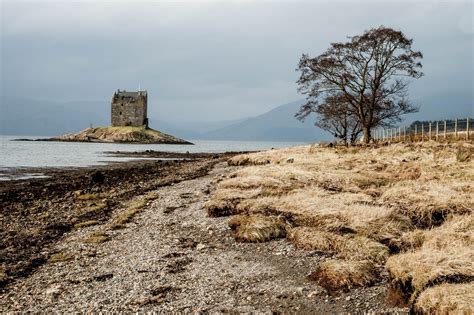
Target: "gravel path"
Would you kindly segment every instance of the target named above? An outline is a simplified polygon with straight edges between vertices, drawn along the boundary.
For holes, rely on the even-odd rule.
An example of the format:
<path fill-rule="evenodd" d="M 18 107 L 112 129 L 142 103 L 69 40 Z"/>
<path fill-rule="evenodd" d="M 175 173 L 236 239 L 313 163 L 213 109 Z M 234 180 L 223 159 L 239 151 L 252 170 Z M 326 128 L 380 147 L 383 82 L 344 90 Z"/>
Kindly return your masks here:
<path fill-rule="evenodd" d="M 397 309 L 387 309 L 384 302 L 385 285 L 356 290 L 337 296 L 328 296 L 322 288 L 305 278 L 308 273 L 323 257 L 313 252 L 295 250 L 285 239 L 261 244 L 245 244 L 235 242 L 230 234 L 226 218 L 208 218 L 202 207 L 216 181 L 226 175 L 230 169 L 222 163 L 217 165 L 209 175 L 156 190 L 157 198 L 149 203 L 124 229 L 112 230 L 103 225 L 95 226 L 69 232 L 55 247 L 55 251 L 69 258 L 62 262 L 48 263 L 40 267 L 29 277 L 17 280 L 0 298 L 0 313 L 20 311 L 47 312 L 149 311 L 212 312 L 223 312 L 236 311 L 325 313 L 351 311 L 397 311 Z M 97 244 L 87 244 L 82 241 L 91 233 L 105 230 L 111 240 Z"/>

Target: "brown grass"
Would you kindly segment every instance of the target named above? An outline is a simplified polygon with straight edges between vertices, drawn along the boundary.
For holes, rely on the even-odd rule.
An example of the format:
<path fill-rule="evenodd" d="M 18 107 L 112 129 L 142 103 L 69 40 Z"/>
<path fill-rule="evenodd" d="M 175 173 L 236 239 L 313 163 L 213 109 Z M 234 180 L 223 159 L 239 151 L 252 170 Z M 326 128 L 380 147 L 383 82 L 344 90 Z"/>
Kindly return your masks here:
<path fill-rule="evenodd" d="M 448 284 L 450 283 L 443 284 L 426 289 L 418 298 L 413 308 L 415 313 L 426 314 L 472 314 L 474 313 L 474 282 L 463 284 Z"/>
<path fill-rule="evenodd" d="M 335 249 L 335 243 L 341 242 L 342 236 L 332 233 L 320 230 L 315 228 L 305 227 L 297 227 L 290 230 L 288 237 L 289 241 L 293 243 L 296 247 L 301 249 L 317 251 L 325 253 L 333 253 Z"/>
<path fill-rule="evenodd" d="M 387 247 L 380 243 L 363 236 L 355 235 L 351 234 L 341 235 L 329 232 L 321 231 L 315 228 L 302 227 L 298 227 L 291 230 L 287 238 L 297 247 L 308 250 L 314 250 L 329 254 L 334 254 L 341 258 L 352 260 L 370 260 L 375 263 L 383 264 L 388 257 L 389 251 Z"/>
<path fill-rule="evenodd" d="M 409 301 L 413 302 L 421 291 L 429 287 L 438 283 L 449 282 L 461 282 L 474 280 L 474 248 L 457 247 L 453 246 L 442 250 L 427 247 L 423 246 L 420 250 L 413 252 L 405 253 L 390 257 L 387 262 L 386 267 L 390 274 L 392 287 L 406 297 Z"/>
<path fill-rule="evenodd" d="M 414 229 L 412 222 L 408 217 L 395 213 L 390 213 L 389 215 L 377 218 L 369 222 L 359 229 L 358 233 L 368 237 L 388 246 L 393 251 L 399 251 L 401 246 L 401 239 L 404 234 Z"/>
<path fill-rule="evenodd" d="M 75 258 L 72 255 L 63 253 L 55 253 L 50 256 L 48 260 L 49 262 L 54 264 L 55 263 L 67 261 L 73 260 Z"/>
<path fill-rule="evenodd" d="M 393 256 L 388 260 L 386 265 L 392 280 L 392 287 L 397 290 L 409 300 L 413 302 L 420 293 L 427 288 L 438 283 L 449 282 L 470 281 L 474 280 L 474 215 L 453 216 L 439 227 L 424 231 L 418 230 L 406 234 L 401 238 L 410 252 Z"/>
<path fill-rule="evenodd" d="M 146 205 L 146 200 L 137 200 L 139 201 L 135 201 L 131 202 L 128 208 L 118 214 L 113 221 L 111 228 L 114 229 L 122 228 L 126 225 L 125 224 L 130 222 L 139 212 L 141 212 Z"/>
<path fill-rule="evenodd" d="M 286 236 L 287 225 L 282 218 L 257 215 L 245 216 L 233 216 L 229 221 L 229 227 L 232 229 L 234 237 L 237 241 L 244 242 L 263 242 L 278 238 L 282 238 Z"/>
<path fill-rule="evenodd" d="M 119 229 L 124 228 L 127 223 L 131 222 L 134 217 L 145 208 L 149 201 L 156 199 L 159 196 L 155 192 L 151 192 L 145 195 L 143 199 L 133 200 L 129 202 L 126 209 L 118 214 L 113 220 L 111 227 L 113 229 Z"/>
<path fill-rule="evenodd" d="M 103 243 L 109 240 L 110 238 L 106 233 L 100 232 L 95 232 L 91 234 L 85 239 L 84 238 L 84 243 L 91 244 L 98 244 Z"/>
<path fill-rule="evenodd" d="M 456 155 L 456 160 L 461 163 L 468 162 L 470 161 L 473 154 L 473 150 L 468 148 L 459 147 L 457 152 Z"/>
<path fill-rule="evenodd" d="M 84 222 L 76 223 L 74 226 L 74 228 L 78 229 L 88 227 L 95 225 L 97 225 L 99 222 L 96 220 L 89 220 Z"/>
<path fill-rule="evenodd" d="M 52 254 L 49 259 L 48 262 L 53 263 L 63 262 L 73 260 L 74 258 L 72 255 L 64 253 L 54 253 L 56 254 Z"/>
<path fill-rule="evenodd" d="M 107 204 L 103 202 L 93 202 L 86 205 L 82 205 L 78 206 L 77 211 L 81 217 L 88 217 L 96 215 L 102 212 L 107 209 Z"/>
<path fill-rule="evenodd" d="M 416 229 L 417 230 L 410 231 L 401 235 L 399 242 L 396 245 L 399 251 L 413 251 L 421 247 L 423 244 L 425 240 L 425 232 L 424 230 Z"/>
<path fill-rule="evenodd" d="M 328 290 L 331 293 L 341 290 L 346 291 L 356 287 L 364 287 L 372 285 L 377 281 L 379 277 L 374 265 L 368 260 L 360 261 L 330 260 L 320 263 L 317 267 L 309 276 L 310 279 L 316 281 L 321 286 Z"/>
<path fill-rule="evenodd" d="M 446 143 L 427 142 L 416 144 L 396 144 L 375 148 L 328 148 L 318 145 L 306 146 L 240 155 L 229 160 L 229 165 L 241 166 L 226 179 L 221 180 L 205 207 L 211 217 L 239 214 L 275 217 L 282 217 L 293 226 L 286 237 L 298 248 L 319 251 L 334 256 L 347 262 L 369 260 L 376 269 L 386 263 L 393 285 L 414 301 L 423 290 L 443 282 L 465 281 L 471 278 L 473 238 L 472 217 L 474 206 L 474 162 L 471 157 L 474 147 L 472 143 Z"/>

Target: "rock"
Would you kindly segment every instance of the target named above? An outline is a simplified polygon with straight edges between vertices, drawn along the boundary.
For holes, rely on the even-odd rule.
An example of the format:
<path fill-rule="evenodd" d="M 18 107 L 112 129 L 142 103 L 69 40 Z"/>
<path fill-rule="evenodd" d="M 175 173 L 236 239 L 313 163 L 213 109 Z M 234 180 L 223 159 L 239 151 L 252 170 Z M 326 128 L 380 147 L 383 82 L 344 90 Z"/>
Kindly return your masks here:
<path fill-rule="evenodd" d="M 288 163 L 294 163 L 294 158 L 290 158 L 285 161 Z"/>
<path fill-rule="evenodd" d="M 201 250 L 206 248 L 207 246 L 201 243 L 200 243 L 196 245 L 196 250 Z"/>
<path fill-rule="evenodd" d="M 101 282 L 113 278 L 113 274 L 111 273 L 106 273 L 104 274 L 98 275 L 93 277 L 94 280 L 97 281 Z"/>
<path fill-rule="evenodd" d="M 105 177 L 100 171 L 96 170 L 98 171 L 93 172 L 90 177 L 91 182 L 96 183 L 102 183 L 105 179 Z"/>
<path fill-rule="evenodd" d="M 297 293 L 302 294 L 303 292 L 309 290 L 305 287 L 297 287 L 296 290 Z"/>
<path fill-rule="evenodd" d="M 53 300 L 54 300 L 59 296 L 61 292 L 61 288 L 57 286 L 53 287 L 51 287 L 45 290 L 45 294 L 51 298 Z"/>
<path fill-rule="evenodd" d="M 351 296 L 347 296 L 345 300 L 348 301 L 352 300 L 351 299 Z"/>

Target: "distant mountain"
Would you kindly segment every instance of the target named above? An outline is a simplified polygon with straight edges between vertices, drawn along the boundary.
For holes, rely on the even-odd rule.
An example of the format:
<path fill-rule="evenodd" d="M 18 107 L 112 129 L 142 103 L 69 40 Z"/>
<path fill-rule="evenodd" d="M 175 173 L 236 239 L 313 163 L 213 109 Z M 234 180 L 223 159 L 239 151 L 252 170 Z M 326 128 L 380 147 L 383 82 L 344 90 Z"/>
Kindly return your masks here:
<path fill-rule="evenodd" d="M 110 124 L 110 103 L 108 101 L 83 101 L 61 102 L 46 100 L 18 99 L 2 100 L 0 107 L 0 134 L 13 135 L 41 135 L 46 136 L 77 132 L 91 126 L 102 126 Z"/>
<path fill-rule="evenodd" d="M 151 114 L 150 127 L 183 139 L 268 141 L 298 141 L 307 142 L 332 139 L 331 135 L 319 129 L 314 126 L 314 117 L 310 117 L 304 124 L 293 117 L 303 101 L 298 101 L 279 106 L 268 112 L 251 118 L 222 121 L 171 121 L 155 120 Z M 92 101 L 77 101 L 65 102 L 45 100 L 21 99 L 2 99 L 0 105 L 0 134 L 10 135 L 53 136 L 68 133 L 76 133 L 90 126 L 105 126 L 110 125 L 110 104 L 108 99 Z M 451 94 L 441 91 L 428 96 L 413 99 L 414 104 L 421 105 L 420 112 L 414 114 L 406 115 L 402 125 L 407 125 L 416 120 L 440 120 L 456 118 L 474 117 L 474 106 L 472 92 Z"/>
<path fill-rule="evenodd" d="M 170 122 L 172 121 L 154 120 L 152 117 L 150 120 L 150 126 L 157 128 L 161 131 L 181 138 L 190 139 L 202 139 L 204 134 L 213 130 L 219 129 L 224 127 L 230 125 L 243 121 L 244 119 L 233 120 L 215 121 L 176 121 Z"/>
<path fill-rule="evenodd" d="M 314 126 L 314 120 L 310 118 L 303 123 L 297 120 L 294 116 L 301 105 L 303 101 L 298 101 L 282 105 L 270 111 L 261 115 L 238 122 L 203 134 L 202 138 L 206 139 L 221 140 L 269 141 L 300 141 L 305 142 L 332 139 L 331 135 L 324 131 Z"/>

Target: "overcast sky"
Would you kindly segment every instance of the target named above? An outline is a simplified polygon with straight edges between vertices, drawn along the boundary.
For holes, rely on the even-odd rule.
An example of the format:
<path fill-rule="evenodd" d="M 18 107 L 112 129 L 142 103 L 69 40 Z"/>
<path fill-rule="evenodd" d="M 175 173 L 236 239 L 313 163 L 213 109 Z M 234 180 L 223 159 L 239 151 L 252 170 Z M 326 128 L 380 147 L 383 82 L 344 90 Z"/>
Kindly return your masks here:
<path fill-rule="evenodd" d="M 474 63 L 473 58 L 473 1 L 465 1 L 215 1 L 39 1 L 0 0 L 2 4 L 1 29 L 1 80 L 3 99 L 17 97 L 39 99 L 74 100 L 109 100 L 116 89 L 137 90 L 138 86 L 149 91 L 151 112 L 160 119 L 179 120 L 214 120 L 233 119 L 260 114 L 278 105 L 300 99 L 295 84 L 298 74 L 295 70 L 299 58 L 303 52 L 314 56 L 323 52 L 331 42 L 346 40 L 346 35 L 357 35 L 370 28 L 383 25 L 402 30 L 407 36 L 414 39 L 413 48 L 422 51 L 425 57 L 423 63 L 426 76 L 411 85 L 410 94 L 416 100 L 443 94 L 467 96 L 472 101 Z"/>

